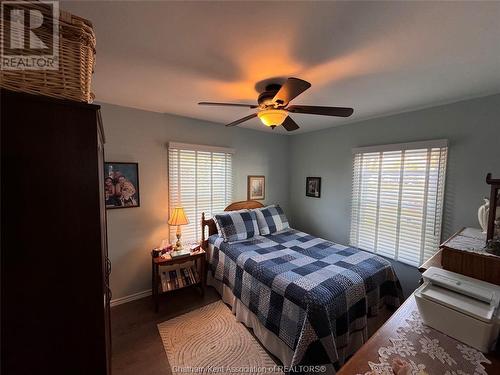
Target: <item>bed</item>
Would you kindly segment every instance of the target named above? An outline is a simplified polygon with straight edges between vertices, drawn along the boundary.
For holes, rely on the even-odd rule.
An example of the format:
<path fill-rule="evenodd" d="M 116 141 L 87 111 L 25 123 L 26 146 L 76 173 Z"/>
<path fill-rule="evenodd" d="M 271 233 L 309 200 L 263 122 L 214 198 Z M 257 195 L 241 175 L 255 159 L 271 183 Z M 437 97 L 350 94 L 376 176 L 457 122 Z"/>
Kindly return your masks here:
<path fill-rule="evenodd" d="M 202 216 L 202 233 L 208 226 L 208 239 L 203 238 L 203 245 L 207 252 L 208 269 L 207 282 L 218 290 L 224 301 L 231 306 L 238 320 L 250 327 L 266 349 L 279 358 L 283 365 L 298 373 L 318 372 L 313 366 L 323 366 L 327 373 L 335 373 L 347 357 L 356 351 L 368 338 L 369 321 L 374 321 L 381 317 L 380 310 L 386 307 L 392 310 L 398 306 L 402 300 L 401 287 L 389 261 L 373 254 L 318 238 L 292 228 L 288 228 L 268 235 L 258 235 L 241 241 L 225 242 L 218 232 L 214 221 L 206 219 Z M 262 204 L 255 201 L 243 201 L 227 206 L 226 211 L 261 208 Z"/>

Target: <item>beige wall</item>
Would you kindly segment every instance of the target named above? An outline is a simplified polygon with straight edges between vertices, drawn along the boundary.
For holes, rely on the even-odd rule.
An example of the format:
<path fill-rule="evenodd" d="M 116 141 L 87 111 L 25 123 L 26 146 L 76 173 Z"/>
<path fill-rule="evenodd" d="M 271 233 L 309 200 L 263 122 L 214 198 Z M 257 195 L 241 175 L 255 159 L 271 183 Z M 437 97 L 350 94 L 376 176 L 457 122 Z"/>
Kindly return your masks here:
<path fill-rule="evenodd" d="M 160 244 L 161 240 L 168 237 L 168 220 L 167 142 L 172 141 L 236 148 L 233 164 L 234 200 L 246 200 L 246 185 L 247 175 L 266 175 L 266 203 L 278 203 L 287 209 L 288 203 L 288 137 L 238 128 L 228 129 L 221 125 L 178 116 L 149 112 L 106 104 L 102 104 L 102 115 L 106 138 L 105 151 L 105 161 L 138 162 L 141 207 L 111 210 L 107 210 L 108 228 L 109 255 L 112 262 L 111 287 L 114 299 L 151 289 L 151 277 L 150 250 Z"/>

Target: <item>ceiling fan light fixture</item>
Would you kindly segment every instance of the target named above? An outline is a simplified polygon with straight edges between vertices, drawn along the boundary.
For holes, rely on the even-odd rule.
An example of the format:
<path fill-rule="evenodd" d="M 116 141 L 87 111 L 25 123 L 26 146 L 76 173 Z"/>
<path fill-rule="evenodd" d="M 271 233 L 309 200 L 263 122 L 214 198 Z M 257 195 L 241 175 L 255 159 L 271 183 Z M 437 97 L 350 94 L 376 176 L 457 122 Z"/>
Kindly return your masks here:
<path fill-rule="evenodd" d="M 282 84 L 271 84 L 266 86 L 264 91 L 259 94 L 256 105 L 250 104 L 211 102 L 199 102 L 198 105 L 209 105 L 222 106 L 245 107 L 258 110 L 251 114 L 225 125 L 229 128 L 258 117 L 264 125 L 273 129 L 277 126 L 281 126 L 288 132 L 296 130 L 300 128 L 288 113 L 342 117 L 350 117 L 353 113 L 353 108 L 325 106 L 305 105 L 288 105 L 291 101 L 311 87 L 310 83 L 298 78 L 290 77 Z"/>
<path fill-rule="evenodd" d="M 268 110 L 263 110 L 257 113 L 259 118 L 263 124 L 270 127 L 274 127 L 282 124 L 285 120 L 288 115 L 288 114 L 285 110 L 279 109 L 266 109 Z"/>

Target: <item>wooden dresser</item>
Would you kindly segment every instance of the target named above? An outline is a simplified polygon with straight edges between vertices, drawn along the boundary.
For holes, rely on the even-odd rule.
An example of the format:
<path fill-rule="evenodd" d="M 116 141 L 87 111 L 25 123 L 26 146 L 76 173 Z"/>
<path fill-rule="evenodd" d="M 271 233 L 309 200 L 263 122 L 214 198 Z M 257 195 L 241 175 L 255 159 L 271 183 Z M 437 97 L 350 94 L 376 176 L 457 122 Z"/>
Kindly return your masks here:
<path fill-rule="evenodd" d="M 500 257 L 487 253 L 485 249 L 486 235 L 478 229 L 472 228 L 463 228 L 442 244 L 439 251 L 426 262 L 419 267 L 419 271 L 423 272 L 431 266 L 441 267 L 444 269 L 498 285 L 500 285 Z"/>
<path fill-rule="evenodd" d="M 54 99 L 0 90 L 1 119 L 1 220 L 2 224 L 1 277 L 1 373 L 15 375 L 51 374 L 94 375 L 110 374 L 110 328 L 109 305 L 110 295 L 108 284 L 110 265 L 107 255 L 106 222 L 103 188 L 103 149 L 104 137 L 98 106 Z"/>
<path fill-rule="evenodd" d="M 480 229 L 468 228 L 463 228 L 449 239 L 441 245 L 442 257 L 442 267 L 447 270 L 455 272 L 481 280 L 500 285 L 500 257 L 490 254 L 485 250 L 486 238 L 486 234 L 482 233 Z"/>

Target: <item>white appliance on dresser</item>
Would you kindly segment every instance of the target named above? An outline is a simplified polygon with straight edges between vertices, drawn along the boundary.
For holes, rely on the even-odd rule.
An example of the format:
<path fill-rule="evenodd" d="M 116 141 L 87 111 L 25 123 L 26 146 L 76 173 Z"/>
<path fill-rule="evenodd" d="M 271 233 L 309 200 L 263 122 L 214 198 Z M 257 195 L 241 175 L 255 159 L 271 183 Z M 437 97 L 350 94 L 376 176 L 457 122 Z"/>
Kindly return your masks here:
<path fill-rule="evenodd" d="M 415 292 L 415 297 L 420 314 L 425 324 L 485 353 L 493 349 L 498 338 L 500 325 L 500 313 L 499 309 L 500 299 L 500 286 L 489 283 L 435 267 L 431 267 L 422 274 L 424 282 Z"/>

